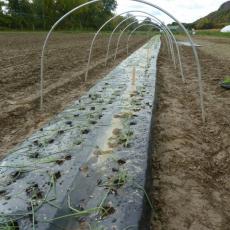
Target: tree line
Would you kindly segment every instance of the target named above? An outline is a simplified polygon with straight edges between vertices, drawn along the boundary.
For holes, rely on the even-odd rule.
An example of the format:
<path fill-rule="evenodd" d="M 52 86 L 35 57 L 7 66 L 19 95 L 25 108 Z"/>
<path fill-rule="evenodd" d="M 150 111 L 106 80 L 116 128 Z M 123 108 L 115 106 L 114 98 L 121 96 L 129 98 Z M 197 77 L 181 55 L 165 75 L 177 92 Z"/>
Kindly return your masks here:
<path fill-rule="evenodd" d="M 0 29 L 6 29 L 29 30 L 46 30 L 50 28 L 58 19 L 70 10 L 79 5 L 88 1 L 86 0 L 0 0 Z M 62 29 L 85 30 L 91 30 L 97 29 L 100 25 L 113 16 L 113 13 L 117 6 L 116 0 L 105 0 L 82 8 L 65 19 L 61 24 L 59 28 Z M 113 28 L 117 21 L 113 21 L 106 29 L 109 30 Z M 118 17 L 117 20 L 122 20 L 122 17 Z"/>

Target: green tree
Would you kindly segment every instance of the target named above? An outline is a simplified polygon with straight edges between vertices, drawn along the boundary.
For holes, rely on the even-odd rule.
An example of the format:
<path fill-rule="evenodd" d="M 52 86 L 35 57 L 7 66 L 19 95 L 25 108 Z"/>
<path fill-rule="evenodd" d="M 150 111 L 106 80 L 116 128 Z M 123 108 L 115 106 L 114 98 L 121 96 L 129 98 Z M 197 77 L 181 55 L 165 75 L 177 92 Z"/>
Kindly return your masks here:
<path fill-rule="evenodd" d="M 0 29 L 4 29 L 8 27 L 9 27 L 9 26 L 11 23 L 11 18 L 5 15 L 4 10 L 3 12 L 3 7 L 5 7 L 5 3 L 4 1 L 0 1 Z"/>
<path fill-rule="evenodd" d="M 3 14 L 3 6 L 6 4 L 2 1 L 0 1 L 0 14 Z"/>
<path fill-rule="evenodd" d="M 6 3 L 6 12 L 3 14 L 11 19 L 11 21 L 7 23 L 9 28 L 20 29 L 42 29 L 46 30 L 50 28 L 58 19 L 70 10 L 88 1 L 89 0 L 8 0 Z M 81 8 L 81 9 L 64 20 L 59 27 L 60 28 L 65 29 L 69 28 L 76 29 L 96 29 L 103 23 L 111 17 L 113 16 L 113 12 L 116 8 L 117 4 L 116 0 L 101 0 L 103 1 Z M 109 23 L 111 24 L 104 29 L 110 29 L 114 28 L 114 23 Z M 3 13 L 1 9 L 2 15 Z"/>
<path fill-rule="evenodd" d="M 31 3 L 27 0 L 8 0 L 7 4 L 6 5 L 7 15 L 11 17 L 12 18 L 11 27 L 16 28 L 25 29 L 23 28 L 28 28 L 31 18 Z"/>

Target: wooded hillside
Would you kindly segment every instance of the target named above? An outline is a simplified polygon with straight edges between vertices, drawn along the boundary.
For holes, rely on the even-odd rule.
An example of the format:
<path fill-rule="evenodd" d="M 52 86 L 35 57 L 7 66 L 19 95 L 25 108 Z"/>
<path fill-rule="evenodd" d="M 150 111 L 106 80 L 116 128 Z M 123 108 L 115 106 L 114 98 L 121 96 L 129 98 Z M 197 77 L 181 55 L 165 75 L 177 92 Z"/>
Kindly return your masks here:
<path fill-rule="evenodd" d="M 230 24 L 230 1 L 225 2 L 227 3 L 222 4 L 220 8 L 216 11 L 200 19 L 193 23 L 193 26 L 197 29 L 208 29 L 221 28 L 225 26 Z"/>

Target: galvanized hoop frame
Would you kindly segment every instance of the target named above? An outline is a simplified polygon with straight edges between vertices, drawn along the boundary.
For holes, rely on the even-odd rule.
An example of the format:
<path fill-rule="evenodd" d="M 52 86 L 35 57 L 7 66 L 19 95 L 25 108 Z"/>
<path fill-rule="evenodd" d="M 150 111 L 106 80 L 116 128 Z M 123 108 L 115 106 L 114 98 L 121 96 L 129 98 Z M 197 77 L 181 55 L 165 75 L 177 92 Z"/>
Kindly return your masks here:
<path fill-rule="evenodd" d="M 140 12 L 145 14 L 149 16 L 159 23 L 160 23 L 161 29 L 167 34 L 169 33 L 168 39 L 170 39 L 169 45 L 171 50 L 172 60 L 173 60 L 176 60 L 172 58 L 175 57 L 175 54 L 172 53 L 172 49 L 174 53 L 173 44 L 174 43 L 176 48 L 178 59 L 179 66 L 181 74 L 182 81 L 185 83 L 185 80 L 183 68 L 181 58 L 180 50 L 176 39 L 172 32 L 169 28 L 168 26 L 164 25 L 164 23 L 156 17 L 155 16 L 145 12 L 141 11 L 137 11 L 135 12 Z M 108 57 L 109 52 L 107 50 L 107 59 Z M 172 37 L 173 41 L 173 43 L 171 40 Z M 175 61 L 174 61 L 174 65 L 175 65 Z M 113 34 L 112 32 L 111 37 Z M 111 42 L 111 38 L 110 41 L 108 42 Z M 110 47 L 110 43 L 109 46 L 107 47 Z M 127 46 L 128 47 L 128 43 Z M 128 48 L 127 49 L 128 52 Z M 170 37 L 171 35 L 171 38 Z"/>
<path fill-rule="evenodd" d="M 87 81 L 89 69 L 91 61 L 92 52 L 95 41 L 97 37 L 101 31 L 106 25 L 119 16 L 129 13 L 134 12 L 133 10 L 129 10 L 129 11 L 124 12 L 114 16 L 105 22 L 98 30 L 95 34 L 90 47 L 90 51 L 89 53 L 87 67 L 85 75 L 85 81 Z M 175 59 L 175 55 L 173 54 L 174 59 Z M 115 58 L 114 61 L 116 58 L 115 56 Z M 175 64 L 175 61 L 174 62 Z"/>
<path fill-rule="evenodd" d="M 134 33 L 140 28 L 145 26 L 149 26 L 153 28 L 159 29 L 160 31 L 161 27 L 152 22 L 149 22 L 138 26 L 130 32 L 130 33 L 127 40 L 127 52 L 129 49 L 129 41 Z"/>
<path fill-rule="evenodd" d="M 171 37 L 169 36 L 171 36 L 168 32 L 166 29 L 165 32 L 167 31 L 167 36 L 171 52 L 173 63 L 176 70 L 176 62 L 175 55 L 173 47 L 173 42 Z M 136 23 L 131 23 L 125 27 L 121 32 L 118 39 L 117 43 L 116 48 L 114 59 L 115 61 L 117 56 L 117 55 L 119 47 L 119 46 L 121 39 L 122 36 L 127 29 L 134 24 Z M 146 13 L 148 15 L 151 17 L 152 17 L 151 15 Z M 163 26 L 162 29 L 164 30 Z M 178 45 L 177 42 L 176 45 Z"/>
<path fill-rule="evenodd" d="M 204 101 L 203 92 L 203 84 L 202 79 L 201 68 L 199 58 L 196 47 L 189 33 L 181 22 L 174 17 L 174 16 L 162 8 L 152 3 L 148 2 L 144 0 L 128 0 L 128 1 L 141 3 L 152 7 L 155 9 L 157 9 L 163 13 L 164 13 L 176 22 L 177 22 L 180 27 L 185 33 L 192 47 L 193 53 L 194 55 L 197 68 L 197 73 L 199 85 L 200 103 L 202 118 L 202 119 L 204 123 L 206 118 L 205 115 Z M 50 36 L 52 32 L 62 20 L 63 20 L 68 16 L 79 9 L 88 5 L 93 4 L 97 2 L 101 2 L 103 0 L 92 0 L 79 6 L 75 8 L 68 12 L 63 16 L 53 25 L 48 33 L 43 46 L 42 50 L 41 61 L 40 88 L 40 109 L 43 110 L 43 94 L 44 74 L 44 56 L 46 47 Z"/>
<path fill-rule="evenodd" d="M 131 15 L 133 16 L 130 16 L 123 20 L 115 27 L 110 36 L 108 44 L 106 57 L 105 66 L 107 66 L 109 54 L 111 44 L 112 38 L 116 30 L 126 21 L 132 18 L 141 17 L 138 15 L 139 16 L 135 15 Z M 166 36 L 163 32 L 163 34 L 166 38 L 166 42 L 168 50 L 168 54 L 170 55 L 170 47 L 169 47 L 170 45 L 169 44 L 168 37 L 166 37 L 167 35 Z M 142 11 L 132 11 L 134 12 L 138 12 L 139 14 L 139 12 L 149 15 L 146 12 Z"/>

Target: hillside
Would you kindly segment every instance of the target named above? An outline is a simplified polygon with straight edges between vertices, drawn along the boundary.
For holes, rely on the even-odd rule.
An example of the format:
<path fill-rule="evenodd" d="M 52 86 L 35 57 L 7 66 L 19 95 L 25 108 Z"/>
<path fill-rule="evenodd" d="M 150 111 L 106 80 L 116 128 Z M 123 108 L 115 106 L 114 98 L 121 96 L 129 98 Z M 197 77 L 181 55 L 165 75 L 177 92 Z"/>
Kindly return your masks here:
<path fill-rule="evenodd" d="M 217 11 L 213 12 L 206 16 L 200 19 L 193 23 L 193 26 L 197 29 L 206 29 L 221 28 L 225 26 L 226 25 L 230 24 L 230 1 L 228 1 L 226 2 L 220 6 L 220 7 Z"/>

